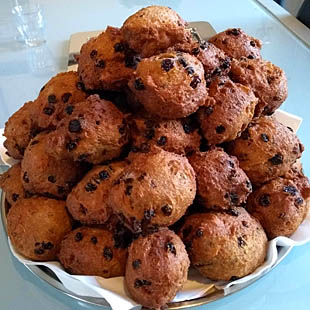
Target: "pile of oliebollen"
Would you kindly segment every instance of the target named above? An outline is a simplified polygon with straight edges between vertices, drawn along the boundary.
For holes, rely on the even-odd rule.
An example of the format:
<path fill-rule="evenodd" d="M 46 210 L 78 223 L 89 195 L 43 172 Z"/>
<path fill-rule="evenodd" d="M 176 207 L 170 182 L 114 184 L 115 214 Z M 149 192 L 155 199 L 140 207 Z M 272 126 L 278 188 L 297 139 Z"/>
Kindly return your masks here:
<path fill-rule="evenodd" d="M 173 299 L 186 281 L 190 264 L 204 276 L 214 280 L 234 280 L 251 273 L 265 261 L 268 240 L 280 236 L 290 236 L 299 226 L 307 214 L 310 191 L 309 183 L 297 161 L 304 149 L 293 130 L 278 122 L 272 115 L 287 97 L 287 81 L 284 73 L 280 68 L 261 58 L 262 43 L 238 28 L 228 29 L 215 35 L 207 42 L 194 40 L 184 20 L 169 7 L 151 6 L 140 10 L 126 20 L 121 28 L 110 27 L 82 46 L 78 62 L 78 72 L 59 73 L 43 86 L 36 100 L 28 102 L 10 117 L 5 126 L 5 145 L 8 155 L 20 161 L 0 177 L 0 185 L 6 194 L 8 235 L 17 252 L 34 261 L 59 260 L 68 273 L 109 277 L 124 276 L 128 291 L 133 299 L 146 307 L 158 309 Z"/>

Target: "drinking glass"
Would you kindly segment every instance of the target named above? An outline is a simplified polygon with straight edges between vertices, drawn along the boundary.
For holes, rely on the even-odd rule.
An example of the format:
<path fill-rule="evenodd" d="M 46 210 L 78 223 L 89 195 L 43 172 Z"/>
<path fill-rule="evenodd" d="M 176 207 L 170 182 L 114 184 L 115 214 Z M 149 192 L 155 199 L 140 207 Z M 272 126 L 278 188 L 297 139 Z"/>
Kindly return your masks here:
<path fill-rule="evenodd" d="M 38 3 L 27 3 L 13 7 L 12 12 L 14 15 L 17 28 L 20 34 L 24 40 L 26 45 L 33 47 L 34 46 L 39 46 L 46 42 L 45 33 L 45 28 L 43 16 L 41 8 Z"/>

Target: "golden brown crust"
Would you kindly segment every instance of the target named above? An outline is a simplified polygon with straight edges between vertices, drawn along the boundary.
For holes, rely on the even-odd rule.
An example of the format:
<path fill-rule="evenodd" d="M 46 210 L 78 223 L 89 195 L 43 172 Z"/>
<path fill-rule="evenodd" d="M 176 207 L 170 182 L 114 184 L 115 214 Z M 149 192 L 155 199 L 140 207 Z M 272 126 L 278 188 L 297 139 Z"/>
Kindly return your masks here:
<path fill-rule="evenodd" d="M 286 173 L 300 156 L 304 149 L 297 136 L 292 131 L 272 117 L 266 116 L 254 119 L 253 120 L 239 138 L 232 142 L 229 147 L 229 153 L 237 157 L 239 161 L 240 166 L 246 173 L 254 185 L 258 185 L 273 179 Z"/>
<path fill-rule="evenodd" d="M 296 185 L 302 196 L 304 200 L 309 201 L 310 199 L 310 183 L 308 177 L 304 175 L 303 168 L 301 162 L 297 161 L 296 163 L 292 165 L 291 169 L 283 176 L 286 179 L 292 180 Z"/>
<path fill-rule="evenodd" d="M 246 202 L 247 197 L 250 193 L 252 188 L 251 184 L 247 176 L 242 169 L 240 169 L 238 161 L 236 157 L 230 156 L 220 148 L 214 148 L 206 152 L 197 152 L 191 155 L 189 158 L 190 163 L 194 169 L 197 181 L 197 193 L 199 196 L 199 202 L 201 203 L 207 208 L 222 210 L 229 209 L 235 206 L 238 206 Z"/>
<path fill-rule="evenodd" d="M 36 102 L 35 110 L 34 112 L 38 119 L 38 126 L 43 129 L 54 129 L 62 118 L 63 118 L 67 115 L 71 114 L 74 109 L 75 104 L 84 100 L 85 100 L 88 95 L 84 92 L 83 93 L 84 85 L 79 80 L 77 72 L 69 71 L 70 72 L 59 73 L 47 82 L 41 90 Z"/>
<path fill-rule="evenodd" d="M 218 48 L 213 44 L 205 41 L 200 42 L 196 42 L 192 41 L 194 42 L 189 42 L 181 44 L 177 44 L 167 50 L 170 51 L 179 51 L 188 53 L 195 56 L 202 64 L 204 68 L 207 85 L 212 81 L 212 79 L 218 76 L 224 76 L 228 74 L 230 68 L 230 64 L 231 60 L 222 50 Z"/>
<path fill-rule="evenodd" d="M 246 59 L 244 58 L 239 61 L 233 60 L 231 67 L 230 76 L 234 81 L 245 85 L 251 88 L 259 101 L 256 107 L 255 113 L 256 117 L 262 114 L 270 115 L 284 102 L 288 95 L 287 80 L 284 71 L 280 68 L 271 63 L 271 62 L 259 59 Z"/>
<path fill-rule="evenodd" d="M 126 267 L 125 281 L 129 292 L 134 300 L 146 307 L 158 309 L 173 299 L 178 291 L 181 290 L 187 279 L 187 273 L 189 266 L 189 260 L 184 245 L 178 236 L 168 229 L 164 229 L 151 235 L 139 238 L 133 242 L 129 249 L 129 254 Z"/>
<path fill-rule="evenodd" d="M 120 276 L 124 275 L 127 256 L 127 249 L 115 248 L 112 233 L 107 230 L 100 228 L 80 227 L 67 234 L 61 243 L 61 247 L 58 257 L 64 268 L 71 274 L 97 276 L 108 278 Z"/>
<path fill-rule="evenodd" d="M 71 221 L 65 207 L 65 202 L 41 197 L 35 198 L 21 199 L 16 202 L 16 204 L 11 207 L 7 216 L 7 227 L 10 240 L 17 252 L 34 261 L 44 261 L 55 260 L 60 247 L 60 243 L 63 238 L 71 229 Z"/>
<path fill-rule="evenodd" d="M 238 28 L 230 28 L 222 32 L 218 33 L 209 39 L 209 41 L 225 52 L 229 56 L 233 58 L 240 59 L 241 57 L 245 57 L 250 59 L 257 58 L 261 58 L 260 50 L 262 46 L 262 42 L 261 41 L 246 34 L 242 29 Z"/>
<path fill-rule="evenodd" d="M 7 201 L 10 205 L 14 205 L 19 199 L 21 199 L 25 198 L 29 196 L 26 192 L 22 184 L 21 177 L 21 164 L 19 163 L 17 164 L 16 164 L 10 168 L 4 173 L 0 175 L 0 187 L 5 193 L 5 197 Z"/>
<path fill-rule="evenodd" d="M 24 104 L 21 108 L 12 115 L 5 124 L 4 135 L 7 139 L 5 140 L 4 145 L 8 152 L 10 156 L 16 159 L 22 159 L 25 150 L 30 140 L 36 135 L 37 129 L 37 121 L 33 115 L 33 110 L 36 104 L 35 102 L 29 101 Z"/>
<path fill-rule="evenodd" d="M 249 124 L 253 117 L 255 108 L 258 100 L 254 95 L 250 88 L 249 88 L 237 83 L 233 83 L 230 79 L 224 78 L 216 78 L 211 84 L 209 90 L 209 95 L 206 100 L 205 105 L 198 110 L 198 118 L 204 137 L 206 138 L 209 145 L 213 145 L 235 140 Z"/>
<path fill-rule="evenodd" d="M 298 187 L 293 181 L 282 178 L 278 178 L 271 181 L 255 191 L 249 197 L 247 204 L 247 208 L 250 213 L 259 220 L 266 232 L 269 239 L 272 239 L 278 236 L 289 236 L 295 232 L 303 220 L 308 210 L 305 200 L 303 199 Z"/>
<path fill-rule="evenodd" d="M 105 165 L 94 166 L 73 189 L 67 198 L 66 202 L 68 210 L 75 220 L 77 220 L 84 224 L 103 224 L 108 220 L 112 213 L 111 209 L 107 204 L 107 200 L 110 189 L 114 181 L 127 165 L 125 161 L 121 162 L 117 162 Z"/>
<path fill-rule="evenodd" d="M 189 31 L 185 29 L 186 22 L 174 11 L 167 7 L 154 5 L 141 9 L 126 19 L 121 29 L 124 39 L 132 49 L 140 53 L 142 57 L 149 57 L 153 55 L 158 54 L 177 43 L 186 42 L 191 42 L 191 35 Z"/>
<path fill-rule="evenodd" d="M 144 59 L 139 63 L 133 77 L 128 84 L 131 90 L 139 101 L 150 115 L 162 119 L 175 119 L 185 117 L 195 112 L 203 104 L 207 94 L 206 83 L 205 83 L 203 66 L 195 57 L 185 53 L 181 53 L 170 52 Z M 186 62 L 186 67 L 183 66 Z"/>
<path fill-rule="evenodd" d="M 56 158 L 50 155 L 46 151 L 47 143 L 51 134 L 43 132 L 30 141 L 30 142 L 25 152 L 24 157 L 21 163 L 21 178 L 23 186 L 28 192 L 44 195 L 48 197 L 64 199 L 71 190 L 79 178 L 80 172 L 79 166 L 70 159 Z"/>
<path fill-rule="evenodd" d="M 85 161 L 96 164 L 118 157 L 120 155 L 122 148 L 128 141 L 127 132 L 127 128 L 123 113 L 118 110 L 110 101 L 100 100 L 99 95 L 91 95 L 85 101 L 77 104 L 72 114 L 67 116 L 60 122 L 55 131 L 51 133 L 48 142 L 47 151 L 56 157 L 62 158 L 65 156 L 71 158 L 75 161 Z"/>
<path fill-rule="evenodd" d="M 130 164 L 122 173 L 116 181 L 111 189 L 109 197 L 109 204 L 117 215 L 118 214 L 135 233 L 141 233 L 146 225 L 146 229 L 161 226 L 168 226 L 180 219 L 185 212 L 187 208 L 194 200 L 196 192 L 196 183 L 194 171 L 186 158 L 179 155 L 156 148 L 148 153 L 139 153 L 131 154 L 129 158 Z"/>
<path fill-rule="evenodd" d="M 180 232 L 181 238 L 187 247 L 190 259 L 193 266 L 203 275 L 214 280 L 223 280 L 227 281 L 245 276 L 251 273 L 264 262 L 267 251 L 267 237 L 262 227 L 259 222 L 248 214 L 244 208 L 235 208 L 233 214 L 223 213 L 213 211 L 208 213 L 200 214 L 195 214 L 188 217 Z"/>
<path fill-rule="evenodd" d="M 118 90 L 127 85 L 129 79 L 138 62 L 134 60 L 135 55 L 129 55 L 132 53 L 124 43 L 120 30 L 116 28 L 108 26 L 107 29 L 96 37 L 89 40 L 82 46 L 79 59 L 78 73 L 86 88 L 91 90 L 98 89 Z"/>
<path fill-rule="evenodd" d="M 189 153 L 189 152 L 199 150 L 201 137 L 198 132 L 198 128 L 191 128 L 187 119 L 177 120 L 171 120 L 158 122 L 139 118 L 133 118 L 130 122 L 130 130 L 132 143 L 133 147 L 139 150 L 146 148 L 150 148 L 155 145 L 167 151 L 182 155 Z"/>

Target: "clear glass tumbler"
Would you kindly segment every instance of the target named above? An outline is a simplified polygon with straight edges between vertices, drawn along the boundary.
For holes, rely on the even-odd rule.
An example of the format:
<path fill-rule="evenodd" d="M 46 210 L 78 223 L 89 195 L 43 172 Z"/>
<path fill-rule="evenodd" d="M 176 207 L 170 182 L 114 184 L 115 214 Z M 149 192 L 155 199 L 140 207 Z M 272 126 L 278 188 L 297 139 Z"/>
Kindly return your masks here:
<path fill-rule="evenodd" d="M 42 11 L 38 3 L 24 3 L 26 4 L 15 6 L 12 10 L 13 15 L 14 13 L 16 25 L 19 32 L 24 40 L 26 45 L 31 46 L 37 46 L 41 45 L 46 42 L 44 21 Z"/>

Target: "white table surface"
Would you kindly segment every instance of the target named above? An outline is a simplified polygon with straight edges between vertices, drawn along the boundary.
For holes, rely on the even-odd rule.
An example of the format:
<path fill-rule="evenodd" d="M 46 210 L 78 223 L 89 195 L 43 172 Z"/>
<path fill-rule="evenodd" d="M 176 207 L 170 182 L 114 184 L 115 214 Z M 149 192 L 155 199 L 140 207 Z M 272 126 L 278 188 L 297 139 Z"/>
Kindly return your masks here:
<path fill-rule="evenodd" d="M 216 30 L 220 31 L 230 27 L 240 27 L 250 34 L 261 39 L 264 44 L 262 52 L 264 58 L 269 60 L 284 69 L 288 77 L 289 97 L 280 108 L 303 117 L 304 121 L 299 131 L 299 136 L 307 148 L 302 157 L 306 174 L 310 176 L 310 50 L 310 32 L 285 11 L 273 4 L 271 0 L 252 1 L 248 0 L 191 0 L 166 0 L 157 1 L 135 0 L 89 0 L 39 0 L 44 9 L 47 33 L 47 43 L 45 49 L 28 49 L 13 39 L 14 30 L 9 13 L 10 1 L 0 0 L 0 127 L 3 127 L 9 115 L 18 109 L 25 101 L 35 99 L 40 88 L 57 72 L 66 70 L 67 62 L 68 39 L 72 33 L 102 29 L 109 25 L 120 26 L 128 16 L 140 8 L 152 4 L 166 5 L 173 8 L 185 19 L 191 21 L 209 21 Z M 309 244 L 299 248 L 295 248 L 281 264 L 262 279 L 242 291 L 206 306 L 197 307 L 196 309 L 234 309 L 261 309 L 293 309 L 304 310 L 309 309 L 310 295 L 310 248 Z M 100 309 L 100 307 L 90 306 L 67 297 L 34 276 L 14 259 L 9 252 L 3 228 L 0 228 L 0 310 L 32 310 L 53 309 L 61 310 Z"/>

